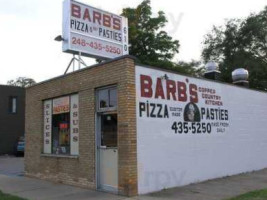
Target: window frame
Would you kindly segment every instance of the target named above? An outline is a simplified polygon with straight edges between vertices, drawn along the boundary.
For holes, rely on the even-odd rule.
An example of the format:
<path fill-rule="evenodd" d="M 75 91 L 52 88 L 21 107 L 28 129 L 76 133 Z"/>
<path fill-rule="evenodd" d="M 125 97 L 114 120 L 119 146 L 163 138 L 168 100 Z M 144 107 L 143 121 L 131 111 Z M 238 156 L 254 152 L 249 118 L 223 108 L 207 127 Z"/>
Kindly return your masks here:
<path fill-rule="evenodd" d="M 64 95 L 51 98 L 43 100 L 43 105 L 44 105 L 46 101 L 51 101 L 50 119 L 51 121 L 51 130 L 49 148 L 49 152 L 44 151 L 46 143 L 45 142 L 45 138 L 43 138 L 43 149 L 42 154 L 54 157 L 79 157 L 79 116 L 79 109 L 80 111 L 79 104 L 79 93 L 71 93 L 73 94 Z M 55 134 L 53 130 L 54 115 L 60 115 L 63 114 L 68 114 L 69 120 L 68 126 L 69 128 L 69 152 L 67 153 L 58 153 L 58 154 L 53 151 L 53 142 L 54 144 L 53 135 Z M 69 112 L 65 112 L 56 114 L 53 113 L 54 100 L 63 97 L 68 97 L 69 99 Z M 74 126 L 78 126 L 76 129 L 78 128 L 78 141 L 74 141 L 78 143 L 78 144 L 74 144 L 72 141 L 73 131 L 70 129 L 76 127 Z M 78 121 L 78 125 L 76 124 L 72 124 L 71 118 L 72 119 L 71 115 L 74 113 L 75 109 L 76 108 L 72 108 L 74 102 L 75 105 L 75 101 L 77 105 L 76 110 L 78 114 L 75 120 Z M 43 107 L 43 116 L 45 117 L 45 110 L 44 106 Z M 45 123 L 44 121 L 43 127 L 45 130 Z M 45 137 L 45 131 L 43 133 L 43 137 Z M 44 117 L 43 119 L 45 122 L 45 118 Z M 60 141 L 60 137 L 59 135 L 59 139 Z M 74 99 L 77 98 L 77 100 Z"/>
<path fill-rule="evenodd" d="M 96 111 L 99 113 L 114 111 L 116 111 L 118 107 L 118 89 L 116 85 L 112 85 L 114 86 L 110 86 L 98 88 L 96 90 Z M 108 105 L 109 103 L 108 107 L 102 108 L 100 108 L 100 100 L 99 102 L 100 96 L 99 98 L 100 94 L 100 91 L 103 91 L 106 90 L 108 91 Z M 110 107 L 110 91 L 115 89 L 117 94 L 116 97 L 116 106 L 112 107 Z"/>

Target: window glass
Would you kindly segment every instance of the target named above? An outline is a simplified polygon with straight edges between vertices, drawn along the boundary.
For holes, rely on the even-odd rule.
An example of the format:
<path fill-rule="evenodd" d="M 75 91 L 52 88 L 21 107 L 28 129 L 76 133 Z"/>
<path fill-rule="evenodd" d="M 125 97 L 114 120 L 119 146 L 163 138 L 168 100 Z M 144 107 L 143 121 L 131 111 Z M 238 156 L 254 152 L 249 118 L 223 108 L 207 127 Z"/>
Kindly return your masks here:
<path fill-rule="evenodd" d="M 16 113 L 17 111 L 17 98 L 13 97 L 12 100 L 12 113 Z"/>
<path fill-rule="evenodd" d="M 52 120 L 52 153 L 55 154 L 70 154 L 70 114 L 68 113 L 61 113 L 63 114 L 59 114 L 53 115 Z"/>
<path fill-rule="evenodd" d="M 109 101 L 109 107 L 117 107 L 117 89 L 113 88 L 115 89 L 110 89 L 109 92 L 109 98 L 110 96 Z"/>
<path fill-rule="evenodd" d="M 117 107 L 117 89 L 115 88 L 106 88 L 108 89 L 103 89 L 98 91 L 98 109 L 102 110 L 106 110 L 113 109 Z"/>
<path fill-rule="evenodd" d="M 70 103 L 70 99 L 69 95 L 64 97 L 60 97 L 60 98 L 53 99 L 53 107 L 52 126 L 52 153 L 55 154 L 70 154 Z"/>
<path fill-rule="evenodd" d="M 99 103 L 99 107 L 100 109 L 102 108 L 106 108 L 110 105 L 109 104 L 108 98 L 109 100 L 108 90 L 104 89 L 106 90 L 100 90 L 98 96 L 99 100 L 98 98 Z"/>
<path fill-rule="evenodd" d="M 107 115 L 102 115 L 101 118 L 101 146 L 112 147 L 117 147 L 117 115 L 115 114 L 111 114 Z"/>
<path fill-rule="evenodd" d="M 44 102 L 44 149 L 43 153 L 50 154 L 79 155 L 79 98 L 78 94 L 72 94 L 74 95 L 67 96 L 46 100 Z"/>
<path fill-rule="evenodd" d="M 9 97 L 9 108 L 8 108 L 10 113 L 17 113 L 17 97 Z"/>

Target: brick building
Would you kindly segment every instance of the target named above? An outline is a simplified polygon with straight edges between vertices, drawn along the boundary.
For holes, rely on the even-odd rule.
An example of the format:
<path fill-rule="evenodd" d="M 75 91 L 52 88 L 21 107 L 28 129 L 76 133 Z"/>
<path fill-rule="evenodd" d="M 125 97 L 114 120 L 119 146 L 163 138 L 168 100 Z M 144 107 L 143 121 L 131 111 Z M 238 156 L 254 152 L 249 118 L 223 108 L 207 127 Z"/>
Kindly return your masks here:
<path fill-rule="evenodd" d="M 266 133 L 267 123 L 267 97 L 266 93 L 251 90 L 231 85 L 180 75 L 174 72 L 135 64 L 135 60 L 129 56 L 124 56 L 113 60 L 82 69 L 35 85 L 26 89 L 26 140 L 25 173 L 29 176 L 82 187 L 108 191 L 129 196 L 156 191 L 166 188 L 180 186 L 209 179 L 260 169 L 267 167 L 265 156 L 267 152 L 267 137 Z"/>
<path fill-rule="evenodd" d="M 0 154 L 15 154 L 15 147 L 16 143 L 20 136 L 24 136 L 25 112 L 25 88 L 4 85 L 0 85 Z"/>

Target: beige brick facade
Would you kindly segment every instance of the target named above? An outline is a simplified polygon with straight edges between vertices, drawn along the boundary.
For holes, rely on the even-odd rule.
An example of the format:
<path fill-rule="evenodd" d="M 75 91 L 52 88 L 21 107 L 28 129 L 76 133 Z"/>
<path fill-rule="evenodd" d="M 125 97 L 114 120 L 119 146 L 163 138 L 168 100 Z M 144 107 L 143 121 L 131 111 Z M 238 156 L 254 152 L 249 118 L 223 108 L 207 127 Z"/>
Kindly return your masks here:
<path fill-rule="evenodd" d="M 25 162 L 25 172 L 27 176 L 35 177 L 48 180 L 87 188 L 96 189 L 96 156 L 95 134 L 95 107 L 96 102 L 95 93 L 96 88 L 112 85 L 116 85 L 118 89 L 118 155 L 119 193 L 125 195 L 130 196 L 137 195 L 137 168 L 136 137 L 136 117 L 135 70 L 135 65 L 134 60 L 130 57 L 122 57 L 122 58 L 71 73 L 36 85 L 27 89 L 26 94 L 26 139 Z M 46 156 L 42 154 L 43 148 L 43 101 L 47 99 L 53 98 L 74 93 L 79 93 L 79 120 L 80 135 L 79 148 L 79 156 L 65 157 Z"/>

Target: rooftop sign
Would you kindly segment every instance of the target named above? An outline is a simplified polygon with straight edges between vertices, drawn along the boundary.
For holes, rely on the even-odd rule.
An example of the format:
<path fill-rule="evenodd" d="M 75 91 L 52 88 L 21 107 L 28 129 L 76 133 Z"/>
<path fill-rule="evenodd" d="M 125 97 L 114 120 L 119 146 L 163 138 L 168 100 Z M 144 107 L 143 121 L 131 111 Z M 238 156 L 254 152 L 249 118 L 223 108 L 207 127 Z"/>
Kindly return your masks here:
<path fill-rule="evenodd" d="M 128 25 L 127 18 L 104 11 L 82 3 L 76 1 L 70 0 L 64 0 L 63 5 L 63 52 L 74 53 L 81 52 L 83 55 L 91 57 L 107 59 L 108 58 L 113 58 L 128 54 Z"/>

